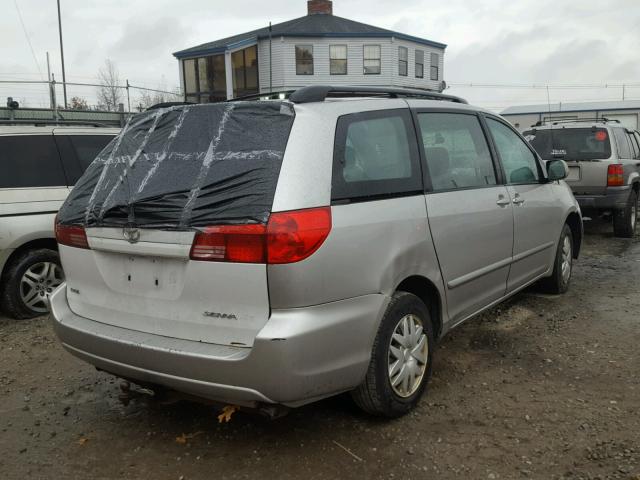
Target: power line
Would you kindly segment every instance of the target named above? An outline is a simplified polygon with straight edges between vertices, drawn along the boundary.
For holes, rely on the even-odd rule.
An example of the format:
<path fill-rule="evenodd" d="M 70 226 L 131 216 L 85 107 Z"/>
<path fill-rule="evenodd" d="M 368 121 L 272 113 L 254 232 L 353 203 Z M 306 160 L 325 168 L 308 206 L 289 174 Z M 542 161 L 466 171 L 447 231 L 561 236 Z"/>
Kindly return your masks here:
<path fill-rule="evenodd" d="M 26 29 L 21 12 L 18 5 L 17 0 L 14 0 L 14 4 L 24 33 L 30 49 L 41 79 L 43 78 L 42 72 L 36 56 L 31 42 L 30 37 Z"/>

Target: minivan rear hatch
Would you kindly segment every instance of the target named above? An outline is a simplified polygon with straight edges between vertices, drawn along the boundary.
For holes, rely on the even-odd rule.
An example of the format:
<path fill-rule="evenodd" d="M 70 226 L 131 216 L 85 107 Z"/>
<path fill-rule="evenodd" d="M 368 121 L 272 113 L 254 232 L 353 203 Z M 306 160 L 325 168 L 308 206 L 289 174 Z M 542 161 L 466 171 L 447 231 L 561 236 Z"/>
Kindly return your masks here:
<path fill-rule="evenodd" d="M 88 248 L 61 247 L 61 255 L 67 278 L 67 296 L 71 310 L 76 314 L 99 322 L 158 335 L 219 344 L 249 346 L 269 318 L 269 306 L 266 265 L 262 263 L 193 260 L 190 254 L 195 235 L 211 227 L 223 225 L 265 225 L 270 215 L 283 156 L 294 119 L 294 108 L 289 102 L 265 101 L 180 106 L 150 111 L 132 118 L 117 138 L 99 155 L 76 185 L 59 213 L 58 225 L 80 227 L 86 234 Z"/>
<path fill-rule="evenodd" d="M 569 173 L 566 179 L 575 193 L 588 194 L 604 194 L 607 184 L 607 173 L 608 163 L 602 161 L 610 159 L 612 153 L 610 136 L 607 129 L 598 127 L 579 128 L 563 126 L 557 128 L 537 129 L 524 132 L 524 135 L 544 160 L 563 159 L 569 164 Z"/>

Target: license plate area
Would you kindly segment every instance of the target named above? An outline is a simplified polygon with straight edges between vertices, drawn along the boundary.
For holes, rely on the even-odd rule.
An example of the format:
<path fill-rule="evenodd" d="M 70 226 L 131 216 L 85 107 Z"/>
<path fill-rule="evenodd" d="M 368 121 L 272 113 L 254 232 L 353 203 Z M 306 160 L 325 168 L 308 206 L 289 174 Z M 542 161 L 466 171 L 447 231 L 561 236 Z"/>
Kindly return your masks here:
<path fill-rule="evenodd" d="M 98 267 L 106 284 L 110 289 L 123 295 L 138 296 L 169 300 L 178 299 L 183 289 L 185 272 L 187 262 L 181 259 L 125 254 L 118 254 L 107 252 L 96 252 Z"/>
<path fill-rule="evenodd" d="M 566 179 L 568 181 L 579 181 L 581 178 L 581 171 L 580 166 L 569 166 L 569 170 L 568 175 Z"/>

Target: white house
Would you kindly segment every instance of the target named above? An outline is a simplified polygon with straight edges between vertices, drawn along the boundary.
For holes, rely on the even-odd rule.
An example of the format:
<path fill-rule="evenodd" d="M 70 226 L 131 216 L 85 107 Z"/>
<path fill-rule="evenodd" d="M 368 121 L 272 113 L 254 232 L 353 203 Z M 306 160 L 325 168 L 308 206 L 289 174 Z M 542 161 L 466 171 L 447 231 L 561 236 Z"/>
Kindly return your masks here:
<path fill-rule="evenodd" d="M 308 15 L 293 20 L 189 48 L 174 53 L 180 64 L 180 77 L 187 101 L 200 102 L 212 102 L 254 94 L 290 90 L 313 84 L 371 86 L 399 86 L 439 91 L 443 90 L 443 58 L 446 45 L 432 41 L 368 25 L 333 15 L 332 2 L 328 0 L 308 0 Z"/>

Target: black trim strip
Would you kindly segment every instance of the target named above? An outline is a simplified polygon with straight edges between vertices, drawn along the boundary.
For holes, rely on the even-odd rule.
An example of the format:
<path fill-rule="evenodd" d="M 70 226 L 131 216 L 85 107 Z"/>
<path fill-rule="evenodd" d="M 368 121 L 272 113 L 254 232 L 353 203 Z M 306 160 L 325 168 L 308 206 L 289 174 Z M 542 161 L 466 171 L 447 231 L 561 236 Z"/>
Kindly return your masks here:
<path fill-rule="evenodd" d="M 23 216 L 45 215 L 53 214 L 57 214 L 59 210 L 54 210 L 56 211 L 51 211 L 29 212 L 20 213 L 8 214 L 0 214 L 0 218 L 18 217 Z"/>

